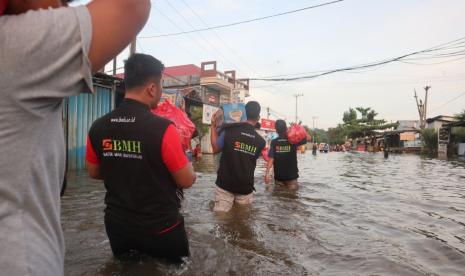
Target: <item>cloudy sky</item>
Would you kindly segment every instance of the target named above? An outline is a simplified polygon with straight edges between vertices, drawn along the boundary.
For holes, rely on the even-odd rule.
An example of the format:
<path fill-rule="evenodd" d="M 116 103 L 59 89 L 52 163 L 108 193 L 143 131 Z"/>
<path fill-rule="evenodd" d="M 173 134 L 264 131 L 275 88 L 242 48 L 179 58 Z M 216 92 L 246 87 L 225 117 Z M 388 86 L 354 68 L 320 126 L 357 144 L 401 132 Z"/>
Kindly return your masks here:
<path fill-rule="evenodd" d="M 294 0 L 290 1 L 262 0 L 153 0 L 150 20 L 138 37 L 138 51 L 151 54 L 160 59 L 168 66 L 187 64 L 198 64 L 203 61 L 217 60 L 220 71 L 235 69 L 240 77 L 299 76 L 306 74 L 298 74 L 362 64 L 386 59 L 435 46 L 465 36 L 465 0 L 348 0 L 323 7 L 252 23 L 210 31 L 170 37 L 150 38 L 145 37 L 219 25 L 274 14 L 327 2 L 331 0 Z M 316 116 L 315 127 L 324 128 L 335 126 L 341 121 L 343 112 L 351 107 L 361 106 L 374 108 L 379 113 L 379 117 L 391 121 L 406 119 L 417 119 L 418 115 L 413 94 L 414 88 L 423 96 L 423 86 L 431 85 L 428 110 L 428 116 L 456 114 L 465 108 L 465 59 L 452 61 L 448 59 L 420 61 L 415 64 L 393 63 L 379 68 L 355 72 L 339 73 L 311 80 L 281 83 L 258 81 L 251 82 L 251 100 L 257 100 L 287 119 L 293 119 L 295 112 L 295 93 L 303 93 L 299 100 L 299 118 L 311 127 Z M 127 58 L 127 52 L 122 52 L 120 60 Z"/>

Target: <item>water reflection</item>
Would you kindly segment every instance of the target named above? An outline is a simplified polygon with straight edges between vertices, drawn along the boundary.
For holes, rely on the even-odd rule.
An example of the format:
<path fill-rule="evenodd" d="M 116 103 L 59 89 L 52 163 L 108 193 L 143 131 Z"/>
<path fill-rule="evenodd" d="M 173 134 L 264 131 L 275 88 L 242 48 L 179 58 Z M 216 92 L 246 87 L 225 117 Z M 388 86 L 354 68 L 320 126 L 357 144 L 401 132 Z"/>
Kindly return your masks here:
<path fill-rule="evenodd" d="M 462 275 L 465 270 L 465 163 L 459 160 L 449 161 L 422 158 L 414 155 L 391 155 L 385 160 L 382 154 L 330 153 L 313 156 L 309 153 L 299 156 L 300 181 L 298 190 L 290 190 L 283 186 L 263 184 L 264 162 L 260 160 L 256 175 L 256 192 L 253 205 L 249 207 L 235 206 L 229 214 L 217 215 L 211 211 L 216 177 L 216 159 L 206 154 L 201 161 L 195 163 L 196 170 L 200 172 L 195 186 L 186 192 L 183 207 L 192 256 L 181 266 L 170 265 L 146 256 L 138 256 L 133 260 L 123 262 L 115 260 L 112 256 L 103 225 L 103 200 L 104 190 L 102 184 L 81 175 L 70 176 L 70 186 L 63 200 L 63 222 L 67 247 L 65 269 L 67 275 L 243 275 L 272 275 L 276 274 L 299 275 L 371 275 L 375 274 L 392 275 Z"/>

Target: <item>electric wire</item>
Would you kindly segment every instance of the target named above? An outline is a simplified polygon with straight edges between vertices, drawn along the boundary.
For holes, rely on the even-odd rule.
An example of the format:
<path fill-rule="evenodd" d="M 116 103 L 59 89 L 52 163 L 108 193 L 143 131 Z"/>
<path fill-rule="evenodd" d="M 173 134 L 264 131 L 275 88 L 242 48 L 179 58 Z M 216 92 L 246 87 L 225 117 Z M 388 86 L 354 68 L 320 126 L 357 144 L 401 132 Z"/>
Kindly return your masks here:
<path fill-rule="evenodd" d="M 198 37 L 201 39 L 213 49 L 221 58 L 228 63 L 233 67 L 236 68 L 237 66 L 230 60 L 218 49 L 207 39 L 206 39 L 200 32 Z M 171 4 L 169 0 L 165 0 L 165 2 L 169 5 L 172 10 L 174 10 L 177 15 L 182 18 L 183 21 L 187 23 L 190 27 L 194 29 L 195 27 L 186 19 L 184 15 L 182 15 L 176 7 Z"/>
<path fill-rule="evenodd" d="M 387 64 L 389 63 L 401 61 L 409 57 L 416 56 L 421 53 L 425 53 L 436 52 L 447 49 L 447 45 L 455 44 L 460 41 L 464 41 L 465 37 L 451 41 L 426 49 L 413 52 L 406 54 L 393 58 L 380 61 L 363 64 L 355 66 L 339 68 L 325 71 L 315 74 L 303 76 L 286 78 L 250 78 L 250 80 L 261 81 L 273 81 L 277 82 L 290 81 L 302 80 L 307 79 L 312 79 L 323 76 L 340 72 L 344 72 L 357 70 L 369 68 Z"/>
<path fill-rule="evenodd" d="M 219 25 L 206 28 L 195 29 L 187 31 L 180 31 L 180 32 L 164 34 L 152 36 L 141 36 L 140 38 L 146 39 L 149 38 L 154 38 L 172 36 L 182 35 L 187 34 L 223 28 L 235 26 L 248 23 L 264 20 L 285 15 L 291 14 L 321 7 L 333 4 L 344 1 L 345 0 L 337 0 L 335 1 L 327 2 L 320 4 L 297 9 L 284 12 L 256 18 L 252 19 L 235 22 L 227 24 Z"/>
<path fill-rule="evenodd" d="M 433 112 L 438 110 L 455 101 L 464 96 L 465 96 L 465 92 L 461 94 L 444 103 L 437 107 L 431 110 L 430 112 Z"/>

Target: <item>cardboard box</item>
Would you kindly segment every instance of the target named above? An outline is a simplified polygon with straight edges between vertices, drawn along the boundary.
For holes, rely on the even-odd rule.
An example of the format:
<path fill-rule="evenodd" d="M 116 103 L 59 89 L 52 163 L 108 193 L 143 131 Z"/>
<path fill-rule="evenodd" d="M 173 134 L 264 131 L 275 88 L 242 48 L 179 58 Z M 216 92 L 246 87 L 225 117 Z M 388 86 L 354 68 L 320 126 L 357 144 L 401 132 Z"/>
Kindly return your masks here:
<path fill-rule="evenodd" d="M 230 104 L 226 104 L 222 106 L 223 112 L 223 119 L 224 123 L 234 123 L 243 122 L 247 120 L 245 108 L 245 104 L 241 103 L 232 103 Z"/>

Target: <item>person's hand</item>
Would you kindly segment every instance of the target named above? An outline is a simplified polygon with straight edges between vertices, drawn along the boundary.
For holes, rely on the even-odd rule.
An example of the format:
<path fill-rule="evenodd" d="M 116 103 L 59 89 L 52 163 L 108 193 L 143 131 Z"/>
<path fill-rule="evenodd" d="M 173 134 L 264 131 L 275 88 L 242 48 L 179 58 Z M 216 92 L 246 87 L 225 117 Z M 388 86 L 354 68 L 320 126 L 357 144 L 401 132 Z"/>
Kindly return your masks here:
<path fill-rule="evenodd" d="M 219 108 L 212 116 L 211 122 L 211 126 L 216 128 L 217 126 L 218 120 L 219 115 L 220 117 L 220 112 L 222 112 L 221 108 L 220 110 Z"/>
<path fill-rule="evenodd" d="M 267 172 L 264 177 L 264 180 L 265 184 L 269 184 L 269 175 Z"/>

